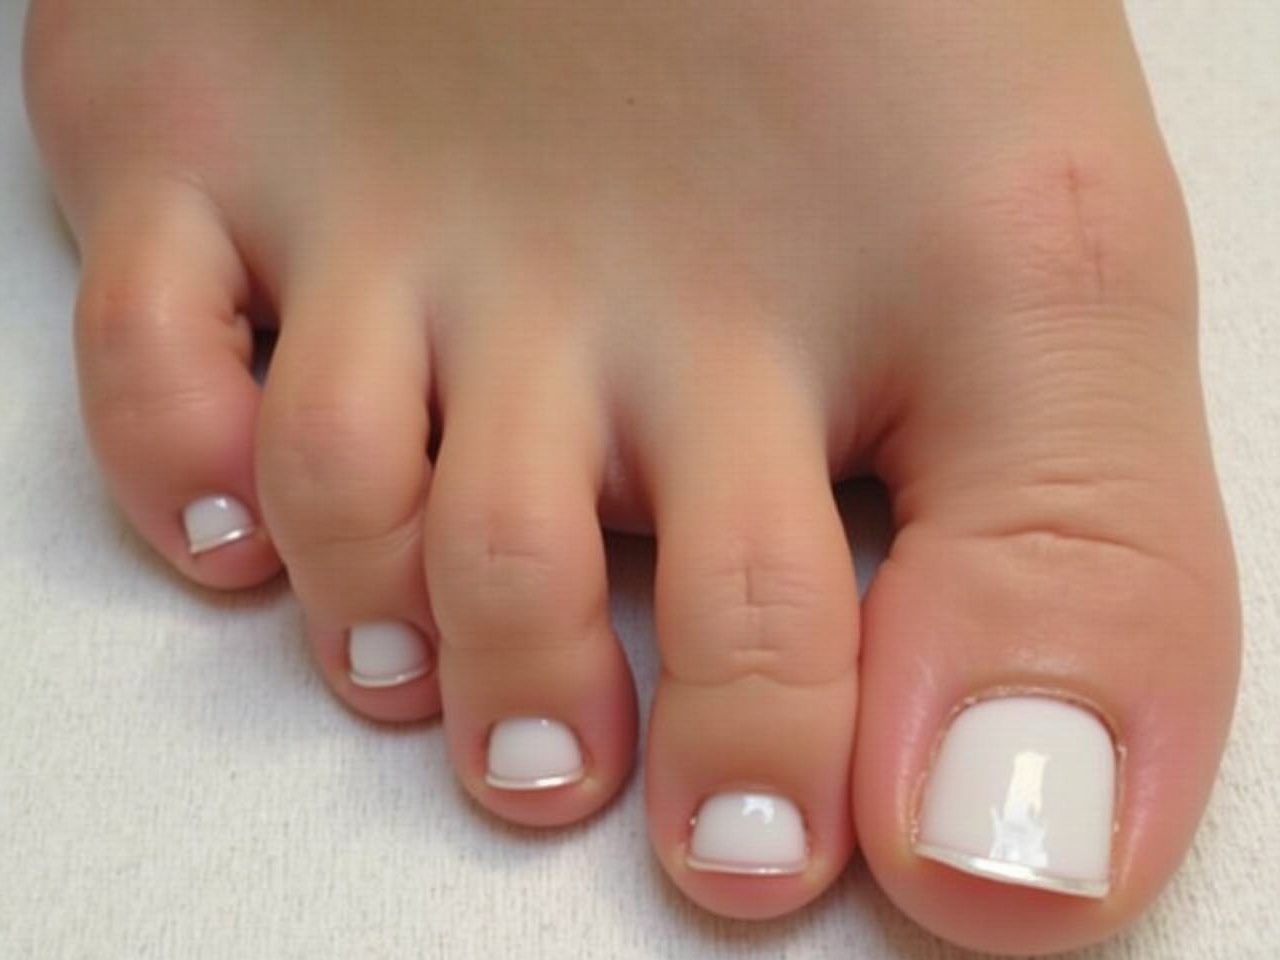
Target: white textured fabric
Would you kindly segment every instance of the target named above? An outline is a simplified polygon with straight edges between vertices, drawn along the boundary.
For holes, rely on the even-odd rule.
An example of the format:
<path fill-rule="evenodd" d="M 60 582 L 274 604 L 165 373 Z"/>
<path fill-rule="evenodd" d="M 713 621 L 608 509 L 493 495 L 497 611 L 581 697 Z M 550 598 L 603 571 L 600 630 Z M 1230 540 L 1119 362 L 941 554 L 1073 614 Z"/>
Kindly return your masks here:
<path fill-rule="evenodd" d="M 52 211 L 26 128 L 19 93 L 20 0 L 0 0 L 0 959 L 128 958 L 275 960 L 363 957 L 534 958 L 960 958 L 903 918 L 856 864 L 830 894 L 795 918 L 759 926 L 716 921 L 685 902 L 666 883 L 647 850 L 638 780 L 608 812 L 583 827 L 542 835 L 507 829 L 478 813 L 451 780 L 439 726 L 389 731 L 356 721 L 325 692 L 302 647 L 298 609 L 280 586 L 230 597 L 183 585 L 124 527 L 104 494 L 78 425 L 68 320 L 77 273 L 74 257 Z M 1237 543 L 1245 600 L 1246 662 L 1238 717 L 1218 787 L 1189 861 L 1160 902 L 1134 929 L 1088 958 L 1274 959 L 1280 946 L 1280 696 L 1280 225 L 1280 7 L 1272 0 L 1139 0 L 1130 9 L 1196 225 L 1203 280 L 1203 356 L 1216 449 Z M 653 686 L 647 545 L 621 542 L 613 559 L 616 618 L 646 696 Z"/>

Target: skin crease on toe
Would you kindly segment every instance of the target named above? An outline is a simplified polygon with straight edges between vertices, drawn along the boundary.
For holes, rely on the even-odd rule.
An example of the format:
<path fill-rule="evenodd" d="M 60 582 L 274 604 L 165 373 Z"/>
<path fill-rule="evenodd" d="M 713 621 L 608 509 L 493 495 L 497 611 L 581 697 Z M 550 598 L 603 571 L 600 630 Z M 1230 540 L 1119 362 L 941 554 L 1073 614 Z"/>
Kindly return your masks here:
<path fill-rule="evenodd" d="M 694 900 L 729 916 L 779 915 L 811 899 L 840 872 L 855 832 L 877 881 L 913 918 L 946 938 L 977 948 L 1031 954 L 1097 940 L 1135 919 L 1177 868 L 1207 797 L 1230 713 L 1237 654 L 1233 571 L 1205 436 L 1195 365 L 1195 289 L 1185 219 L 1118 1 L 1010 0 L 961 5 L 914 2 L 527 4 L 35 0 L 28 25 L 25 87 L 36 136 L 87 267 L 77 327 L 86 424 L 113 491 L 136 528 L 186 575 L 230 587 L 261 580 L 283 556 L 303 602 L 323 673 L 352 708 L 385 720 L 454 711 L 449 744 L 463 783 L 488 808 L 521 822 L 564 822 L 597 809 L 623 784 L 635 737 L 626 667 L 611 638 L 597 524 L 652 530 L 678 476 L 681 512 L 745 524 L 666 554 L 669 568 L 720 542 L 742 623 L 771 628 L 731 631 L 673 586 L 658 599 L 668 683 L 655 711 L 656 748 L 648 760 L 648 802 L 657 857 Z M 930 761 L 960 704 L 1020 690 L 1079 701 L 1107 723 L 1123 756 L 1106 898 L 1069 898 L 969 876 L 913 851 Z M 790 868 L 797 822 L 807 831 L 803 879 L 690 872 L 691 819 L 709 796 L 776 798 Z M 826 480 L 871 467 L 889 484 L 900 535 L 856 625 L 855 606 L 812 602 L 852 591 L 836 564 Z M 576 730 L 585 776 L 535 797 L 493 787 L 486 739 L 504 719 L 556 721 Z M 350 627 L 390 621 L 411 625 L 432 643 L 432 673 L 383 690 L 351 681 Z M 234 495 L 260 523 L 254 536 L 193 558 L 181 521 L 193 499 Z M 274 305 L 283 329 L 265 394 L 250 379 L 243 311 L 254 293 Z M 717 404 L 740 418 L 711 475 L 693 443 L 662 446 L 682 428 L 715 437 Z M 830 755 L 795 764 L 795 743 L 759 748 L 724 734 L 738 724 L 791 733 Z M 725 691 L 726 662 L 768 689 L 781 723 Z M 786 712 L 787 692 L 829 681 L 833 710 Z M 562 388 L 579 417 L 560 420 L 529 402 Z M 761 441 L 773 415 L 794 426 L 788 455 Z M 507 573 L 525 587 L 509 607 L 482 602 Z M 484 683 L 496 652 L 517 657 L 520 676 Z M 765 521 L 802 517 L 789 555 Z M 556 657 L 578 643 L 592 669 L 556 670 Z M 437 478 L 462 513 L 432 511 Z M 512 497 L 525 473 L 547 499 Z M 672 397 L 706 401 L 681 423 Z M 424 456 L 432 433 L 444 435 L 435 467 Z M 800 651 L 795 670 L 777 669 L 785 649 Z M 459 591 L 438 599 L 434 569 Z M 669 679 L 695 679 L 682 702 Z"/>

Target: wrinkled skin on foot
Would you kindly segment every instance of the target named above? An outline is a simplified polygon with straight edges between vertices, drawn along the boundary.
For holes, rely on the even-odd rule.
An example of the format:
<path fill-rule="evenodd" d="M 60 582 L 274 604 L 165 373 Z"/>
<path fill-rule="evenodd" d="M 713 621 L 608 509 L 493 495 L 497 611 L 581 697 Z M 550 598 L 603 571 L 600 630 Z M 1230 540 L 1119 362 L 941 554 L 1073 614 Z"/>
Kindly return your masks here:
<path fill-rule="evenodd" d="M 306 611 L 317 661 L 339 698 L 371 718 L 409 721 L 442 710 L 457 775 L 482 805 L 517 822 L 551 825 L 588 817 L 626 781 L 636 738 L 632 683 L 610 628 L 600 525 L 656 533 L 659 549 L 655 611 L 663 664 L 645 765 L 653 847 L 676 885 L 711 910 L 753 918 L 789 912 L 827 888 L 859 843 L 879 882 L 918 921 L 962 945 L 1027 954 L 1093 942 L 1135 918 L 1184 855 L 1213 778 L 1235 691 L 1238 628 L 1232 563 L 1207 444 L 1195 358 L 1195 275 L 1185 217 L 1118 3 L 859 3 L 168 3 L 37 0 L 29 20 L 26 81 L 30 113 L 59 200 L 85 256 L 76 342 L 87 430 L 118 502 L 139 531 L 185 575 L 221 588 L 255 584 L 284 566 Z M 1100 900 L 970 876 L 915 853 L 923 789 L 938 742 L 962 703 L 1016 691 L 1083 706 L 1117 746 L 1115 829 Z M 803 835 L 788 870 L 726 870 L 689 827 L 742 793 L 790 802 Z M 868 469 L 887 483 L 900 533 L 861 611 L 829 482 Z M 549 729 L 577 771 L 540 790 L 503 785 L 489 734 L 512 717 L 555 721 L 501 727 L 536 755 Z M 193 552 L 182 511 L 208 496 L 231 496 L 254 521 L 217 549 Z M 250 377 L 250 314 L 277 318 L 281 338 L 264 388 Z M 356 650 L 352 627 L 393 622 L 357 632 L 406 647 Z"/>

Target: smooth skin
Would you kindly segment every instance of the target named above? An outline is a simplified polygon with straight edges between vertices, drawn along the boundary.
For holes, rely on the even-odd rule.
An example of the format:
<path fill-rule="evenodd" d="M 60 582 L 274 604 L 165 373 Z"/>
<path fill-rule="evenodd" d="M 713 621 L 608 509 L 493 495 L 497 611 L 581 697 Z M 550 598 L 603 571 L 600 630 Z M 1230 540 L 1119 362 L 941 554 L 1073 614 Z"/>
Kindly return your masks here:
<path fill-rule="evenodd" d="M 1196 279 L 1186 218 L 1122 13 L 1114 0 L 574 3 L 34 0 L 27 37 L 27 102 L 55 190 L 84 256 L 76 342 L 85 422 L 108 482 L 129 521 L 184 575 L 210 587 L 245 588 L 286 569 L 307 616 L 317 663 L 337 695 L 360 714 L 390 722 L 442 715 L 458 777 L 479 803 L 513 822 L 551 826 L 586 818 L 614 797 L 631 770 L 637 734 L 633 684 L 609 623 L 602 527 L 653 532 L 659 545 L 655 612 L 663 665 L 644 765 L 652 846 L 674 883 L 710 911 L 762 918 L 794 910 L 829 887 L 858 845 L 887 894 L 923 925 L 964 946 L 1027 955 L 1104 939 L 1147 907 L 1184 856 L 1214 778 L 1235 695 L 1239 631 L 1234 567 L 1210 457 L 1196 361 Z M 919 788 L 948 719 L 965 699 L 998 690 L 1042 691 L 1088 703 L 1113 729 L 1123 758 L 1109 896 L 1075 899 L 969 877 L 911 852 Z M 810 861 L 799 875 L 763 878 L 692 871 L 686 862 L 691 816 L 705 796 L 741 787 L 784 794 L 804 810 Z M 484 782 L 486 732 L 506 716 L 553 716 L 577 732 L 588 766 L 580 783 L 544 792 L 501 791 Z M 861 609 L 830 482 L 869 469 L 888 486 L 899 534 Z M 434 670 L 397 688 L 370 689 L 351 682 L 345 632 L 356 623 L 411 623 L 434 647 Z M 184 505 L 212 493 L 238 497 L 258 521 L 256 535 L 193 557 L 180 522 Z M 278 316 L 279 341 L 265 386 L 252 378 L 250 320 Z"/>

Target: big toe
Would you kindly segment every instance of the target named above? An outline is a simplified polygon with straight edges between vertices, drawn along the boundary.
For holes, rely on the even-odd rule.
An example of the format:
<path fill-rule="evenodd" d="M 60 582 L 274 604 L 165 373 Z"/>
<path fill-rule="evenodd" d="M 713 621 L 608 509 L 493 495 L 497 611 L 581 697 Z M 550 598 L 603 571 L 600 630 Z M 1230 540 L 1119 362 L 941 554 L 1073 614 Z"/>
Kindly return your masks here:
<path fill-rule="evenodd" d="M 953 301 L 954 325 L 930 354 L 911 410 L 880 451 L 901 531 L 868 596 L 865 610 L 862 702 L 853 805 L 867 861 L 889 895 L 920 923 L 964 946 L 1026 955 L 1065 949 L 1104 938 L 1136 917 L 1160 891 L 1187 851 L 1215 775 L 1233 704 L 1239 650 L 1234 568 L 1213 474 L 1195 368 L 1193 308 L 1185 282 L 1163 283 L 1149 263 L 1135 263 L 1123 279 L 1147 284 L 1140 296 L 1079 296 L 1081 272 L 1049 271 L 1065 284 L 1047 284 L 1043 270 L 1021 287 L 1020 303 Z M 1177 247 L 1153 252 L 1168 277 L 1189 264 Z M 1026 257 L 1011 257 L 1003 276 L 1027 279 Z"/>

